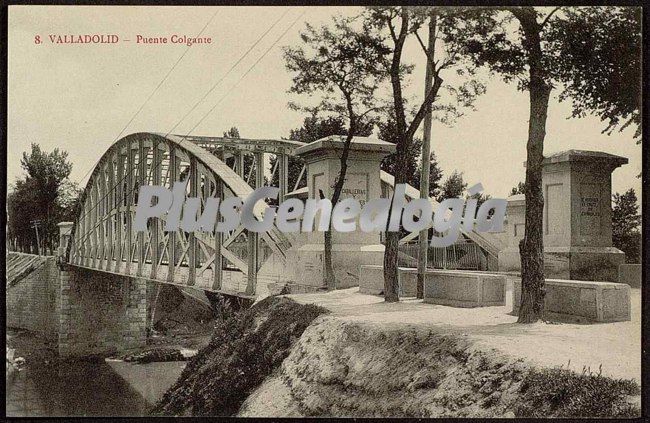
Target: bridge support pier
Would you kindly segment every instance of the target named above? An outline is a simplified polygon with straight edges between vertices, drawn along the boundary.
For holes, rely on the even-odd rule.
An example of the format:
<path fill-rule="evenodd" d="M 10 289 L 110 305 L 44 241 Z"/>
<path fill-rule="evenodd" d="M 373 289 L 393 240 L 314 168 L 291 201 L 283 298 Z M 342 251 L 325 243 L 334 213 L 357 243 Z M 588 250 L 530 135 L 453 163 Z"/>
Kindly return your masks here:
<path fill-rule="evenodd" d="M 147 283 L 145 279 L 121 276 L 68 266 L 64 266 L 59 275 L 60 287 L 57 298 L 59 314 L 58 349 L 61 357 L 111 353 L 134 347 L 143 346 L 146 341 L 147 313 Z"/>

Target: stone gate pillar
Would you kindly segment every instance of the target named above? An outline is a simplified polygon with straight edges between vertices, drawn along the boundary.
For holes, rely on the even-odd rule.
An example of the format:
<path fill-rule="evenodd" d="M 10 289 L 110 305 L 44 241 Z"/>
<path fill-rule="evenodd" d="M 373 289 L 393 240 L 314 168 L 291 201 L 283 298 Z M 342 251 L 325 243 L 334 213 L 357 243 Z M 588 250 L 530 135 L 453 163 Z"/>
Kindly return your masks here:
<path fill-rule="evenodd" d="M 72 228 L 74 224 L 73 222 L 61 222 L 57 225 L 59 228 L 59 245 L 57 251 L 58 256 L 61 257 L 65 256 L 66 251 L 68 243 L 70 239 L 71 233 Z"/>
<path fill-rule="evenodd" d="M 547 278 L 604 281 L 618 281 L 618 266 L 625 261 L 624 253 L 612 245 L 611 196 L 611 173 L 618 167 L 629 162 L 627 158 L 595 151 L 569 150 L 546 157 L 543 162 L 542 186 L 544 198 L 543 225 L 545 260 L 545 274 Z M 499 270 L 520 270 L 518 241 L 523 238 L 523 230 L 525 203 L 523 195 L 510 197 L 507 214 L 508 226 L 511 230 L 509 246 L 499 253 Z"/>
<path fill-rule="evenodd" d="M 543 179 L 543 187 L 545 196 L 544 217 L 544 240 L 546 257 L 549 262 L 549 277 L 562 277 L 566 279 L 608 281 L 617 281 L 618 273 L 618 265 L 624 263 L 625 259 L 624 253 L 613 246 L 612 241 L 611 197 L 611 173 L 618 167 L 629 162 L 627 158 L 596 151 L 569 150 L 548 157 L 544 160 Z"/>
<path fill-rule="evenodd" d="M 340 199 L 351 198 L 358 199 L 362 206 L 368 201 L 382 196 L 380 176 L 380 164 L 382 159 L 395 151 L 395 145 L 376 139 L 365 137 L 354 137 L 350 147 L 346 177 Z M 383 261 L 384 246 L 381 244 L 380 233 L 367 233 L 360 230 L 357 222 L 357 231 L 346 233 L 333 231 L 332 242 L 332 260 L 338 288 L 345 288 L 358 285 L 359 266 L 363 264 L 372 264 L 381 265 Z M 319 199 L 321 190 L 325 198 L 332 198 L 335 183 L 340 171 L 340 160 L 345 140 L 345 136 L 330 136 L 301 147 L 296 150 L 296 154 L 304 158 L 307 168 L 307 176 L 308 198 Z M 324 232 L 315 232 L 300 235 L 304 237 L 303 242 L 297 242 L 287 253 L 287 262 L 292 269 L 287 269 L 288 276 L 294 283 L 319 287 L 323 287 L 324 261 Z"/>

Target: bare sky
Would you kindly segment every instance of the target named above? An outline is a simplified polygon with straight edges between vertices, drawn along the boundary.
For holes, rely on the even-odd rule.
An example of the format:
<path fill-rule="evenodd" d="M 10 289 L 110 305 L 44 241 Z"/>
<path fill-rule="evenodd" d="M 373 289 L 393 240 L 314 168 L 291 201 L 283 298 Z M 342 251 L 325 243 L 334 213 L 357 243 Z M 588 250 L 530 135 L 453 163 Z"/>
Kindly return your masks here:
<path fill-rule="evenodd" d="M 183 44 L 139 45 L 134 42 L 137 34 L 149 37 L 179 35 L 196 36 L 216 10 L 217 15 L 202 35 L 213 38 L 213 43 L 193 46 L 157 93 L 123 134 L 144 131 L 167 133 L 195 103 L 287 8 L 274 7 L 108 7 L 11 6 L 9 10 L 8 103 L 8 181 L 13 182 L 21 173 L 19 159 L 34 141 L 48 151 L 56 147 L 67 150 L 74 165 L 72 179 L 78 182 L 97 161 L 186 48 Z M 299 43 L 298 33 L 306 22 L 325 23 L 336 13 L 354 14 L 358 8 L 328 7 L 291 8 L 283 19 L 251 53 L 174 132 L 184 136 L 215 103 L 228 94 L 192 134 L 221 136 L 229 127 L 236 126 L 245 138 L 278 138 L 288 136 L 290 129 L 300 127 L 304 116 L 287 108 L 288 100 L 307 101 L 287 95 L 292 76 L 284 69 L 281 46 Z M 468 111 L 451 128 L 434 121 L 432 147 L 446 176 L 456 169 L 463 172 L 469 185 L 482 181 L 486 193 L 505 198 L 513 185 L 524 178 L 525 145 L 528 121 L 528 95 L 494 77 L 484 75 L 488 91 L 475 104 L 476 111 Z M 559 103 L 554 96 L 549 107 L 545 155 L 568 149 L 598 150 L 627 157 L 630 163 L 613 172 L 613 191 L 623 192 L 632 186 L 641 198 L 641 148 L 632 138 L 633 128 L 608 136 L 600 133 L 603 125 L 598 118 L 570 119 L 570 103 Z M 34 44 L 35 35 L 47 40 L 48 34 L 115 34 L 130 41 L 112 45 L 76 44 L 72 45 Z M 417 65 L 408 93 L 421 97 L 423 87 L 424 57 L 415 44 L 407 48 L 407 58 Z M 240 77 L 305 9 L 305 14 L 234 90 L 230 90 Z"/>

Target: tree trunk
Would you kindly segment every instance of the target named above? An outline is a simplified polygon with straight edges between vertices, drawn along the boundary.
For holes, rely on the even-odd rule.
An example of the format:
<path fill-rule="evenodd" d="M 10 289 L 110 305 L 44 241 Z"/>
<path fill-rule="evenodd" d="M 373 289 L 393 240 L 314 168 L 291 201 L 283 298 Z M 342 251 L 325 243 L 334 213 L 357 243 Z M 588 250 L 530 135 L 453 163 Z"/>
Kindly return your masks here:
<path fill-rule="evenodd" d="M 339 200 L 344 183 L 347 171 L 347 161 L 349 154 L 350 145 L 356 129 L 356 117 L 353 111 L 351 97 L 344 92 L 346 99 L 350 121 L 349 127 L 340 161 L 340 168 L 339 175 L 336 181 L 331 201 L 333 209 Z M 332 228 L 330 219 L 328 231 L 324 233 L 324 262 L 325 284 L 328 290 L 332 290 L 336 289 L 336 280 L 333 268 L 332 259 Z"/>
<path fill-rule="evenodd" d="M 336 289 L 336 282 L 332 262 L 332 245 L 331 222 L 329 230 L 324 233 L 324 257 L 325 279 L 325 285 L 328 290 L 332 290 Z"/>
<path fill-rule="evenodd" d="M 384 257 L 384 294 L 386 302 L 399 302 L 398 283 L 398 258 L 399 232 L 386 232 L 386 241 Z"/>
<path fill-rule="evenodd" d="M 544 308 L 544 258 L 543 235 L 543 211 L 544 201 L 542 187 L 542 175 L 543 145 L 545 137 L 545 129 L 551 86 L 547 83 L 543 66 L 540 39 L 541 26 L 537 21 L 534 9 L 530 7 L 512 11 L 520 22 L 524 35 L 524 44 L 529 56 L 529 83 L 530 109 L 525 188 L 525 237 L 519 244 L 521 261 L 522 289 L 518 323 L 534 323 L 542 317 Z"/>
<path fill-rule="evenodd" d="M 401 26 L 398 37 L 396 38 L 390 71 L 390 78 L 393 91 L 393 97 L 397 131 L 401 135 L 396 148 L 398 152 L 402 151 L 406 152 L 404 136 L 406 132 L 406 123 L 400 76 L 401 55 L 406 38 L 409 24 L 409 12 L 404 6 L 401 11 Z M 393 232 L 387 231 L 384 258 L 384 294 L 386 302 L 395 302 L 399 301 L 398 285 L 398 252 L 399 232 Z M 394 181 L 395 185 L 405 182 L 404 172 L 405 154 L 397 154 L 395 168 Z M 390 222 L 392 211 L 392 206 L 389 215 L 388 222 Z"/>
<path fill-rule="evenodd" d="M 390 78 L 393 91 L 393 98 L 397 130 L 400 136 L 397 146 L 397 151 L 394 180 L 396 185 L 407 183 L 408 158 L 406 152 L 410 150 L 414 135 L 432 104 L 443 82 L 437 71 L 433 67 L 433 86 L 425 93 L 425 97 L 418 111 L 407 128 L 400 74 L 401 57 L 409 26 L 409 13 L 407 8 L 403 7 L 401 11 L 401 27 L 398 36 L 395 40 L 395 46 L 390 71 Z M 386 302 L 399 301 L 398 286 L 398 258 L 399 232 L 387 232 L 384 259 L 384 293 Z M 432 53 L 427 52 L 428 60 L 433 63 Z M 391 217 L 389 211 L 389 222 Z"/>

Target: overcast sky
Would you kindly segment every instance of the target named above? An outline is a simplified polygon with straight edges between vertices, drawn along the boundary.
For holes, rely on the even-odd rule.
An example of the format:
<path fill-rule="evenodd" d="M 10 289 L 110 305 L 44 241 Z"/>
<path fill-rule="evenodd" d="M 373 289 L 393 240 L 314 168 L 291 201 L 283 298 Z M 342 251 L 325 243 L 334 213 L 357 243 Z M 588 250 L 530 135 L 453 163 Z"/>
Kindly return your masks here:
<path fill-rule="evenodd" d="M 290 129 L 301 126 L 304 115 L 286 108 L 289 100 L 306 101 L 286 94 L 292 76 L 285 70 L 281 46 L 298 44 L 298 32 L 308 23 L 328 22 L 335 13 L 355 14 L 359 9 L 336 7 L 290 8 L 272 7 L 67 7 L 11 6 L 9 10 L 8 105 L 8 181 L 13 182 L 21 173 L 19 157 L 35 141 L 48 151 L 58 147 L 67 151 L 73 164 L 72 180 L 79 182 L 105 151 L 186 48 L 183 44 L 139 45 L 134 42 L 137 34 L 152 37 L 178 35 L 196 36 L 216 10 L 216 16 L 202 35 L 213 38 L 212 44 L 191 46 L 184 58 L 123 135 L 143 131 L 167 133 L 207 90 L 224 74 L 270 25 L 288 9 L 282 20 L 249 55 L 174 132 L 184 135 L 225 95 L 223 100 L 191 134 L 221 136 L 229 127 L 236 126 L 244 138 L 287 138 Z M 481 181 L 486 192 L 496 197 L 505 197 L 512 186 L 524 178 L 525 145 L 528 121 L 528 95 L 494 77 L 483 75 L 488 91 L 476 101 L 475 111 L 469 111 L 450 127 L 434 121 L 432 147 L 446 176 L 456 169 L 462 172 L 470 185 Z M 613 191 L 623 192 L 632 186 L 641 197 L 641 147 L 633 142 L 633 128 L 609 136 L 602 134 L 603 125 L 598 118 L 570 119 L 570 103 L 558 103 L 555 92 L 549 107 L 545 154 L 570 149 L 598 150 L 627 157 L 630 163 L 613 172 Z M 47 38 L 48 34 L 114 34 L 132 41 L 111 45 L 52 45 Z M 417 66 L 407 93 L 420 96 L 423 90 L 424 57 L 416 45 L 409 45 L 406 58 Z M 307 11 L 234 90 L 229 91 L 241 76 L 303 11 Z M 45 40 L 43 44 L 34 44 L 36 34 Z M 455 82 L 452 75 L 444 80 Z"/>

